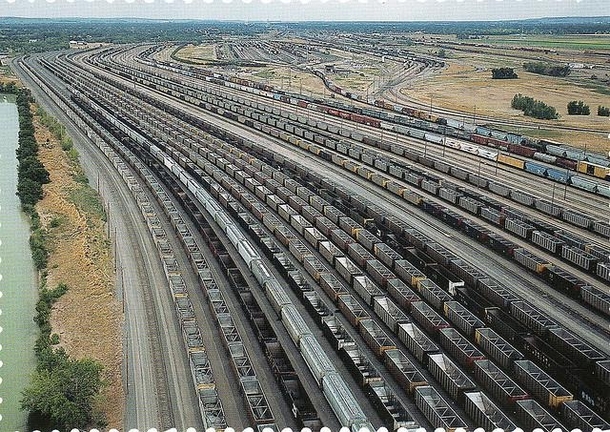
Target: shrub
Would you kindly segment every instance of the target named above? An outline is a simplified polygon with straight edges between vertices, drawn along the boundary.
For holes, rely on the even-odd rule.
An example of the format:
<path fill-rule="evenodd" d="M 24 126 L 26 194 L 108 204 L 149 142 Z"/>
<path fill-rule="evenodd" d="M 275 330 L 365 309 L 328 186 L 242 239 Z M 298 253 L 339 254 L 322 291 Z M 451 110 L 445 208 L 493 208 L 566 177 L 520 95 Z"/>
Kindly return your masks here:
<path fill-rule="evenodd" d="M 555 65 L 550 65 L 545 63 L 539 62 L 528 62 L 523 65 L 524 70 L 534 73 L 539 74 L 552 76 L 565 77 L 570 74 L 570 67 L 567 65 L 563 66 Z"/>
<path fill-rule="evenodd" d="M 588 105 L 585 105 L 583 101 L 572 101 L 567 104 L 568 115 L 589 115 L 590 113 L 590 109 Z"/>
<path fill-rule="evenodd" d="M 518 78 L 518 76 L 512 68 L 495 68 L 493 69 L 492 70 L 492 79 L 514 79 Z"/>
<path fill-rule="evenodd" d="M 518 94 L 513 97 L 511 104 L 511 108 L 522 110 L 524 115 L 540 119 L 554 119 L 559 118 L 555 108 L 547 105 L 543 102 L 521 94 Z"/>

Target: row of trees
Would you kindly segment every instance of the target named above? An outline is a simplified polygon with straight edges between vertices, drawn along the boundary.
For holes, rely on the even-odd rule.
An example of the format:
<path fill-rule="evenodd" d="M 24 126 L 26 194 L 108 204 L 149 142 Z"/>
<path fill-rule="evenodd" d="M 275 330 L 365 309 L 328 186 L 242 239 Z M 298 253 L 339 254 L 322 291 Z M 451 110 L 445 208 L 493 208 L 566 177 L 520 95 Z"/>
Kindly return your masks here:
<path fill-rule="evenodd" d="M 534 73 L 552 76 L 565 77 L 570 74 L 570 67 L 567 65 L 564 66 L 552 65 L 540 62 L 530 62 L 523 65 L 524 70 Z M 492 79 L 516 79 L 518 76 L 513 68 L 506 67 L 492 68 Z"/>
<path fill-rule="evenodd" d="M 567 104 L 568 115 L 590 115 L 591 111 L 589 105 L 587 105 L 582 101 L 572 101 Z M 610 117 L 610 108 L 603 106 L 599 105 L 597 111 L 597 116 L 603 116 Z"/>
<path fill-rule="evenodd" d="M 46 268 L 48 260 L 47 236 L 35 207 L 36 203 L 44 196 L 42 186 L 50 181 L 49 173 L 38 158 L 39 147 L 34 134 L 33 116 L 30 106 L 33 100 L 29 91 L 10 84 L 0 84 L 0 92 L 16 94 L 16 100 L 19 117 L 19 134 L 18 147 L 16 152 L 18 161 L 18 178 L 17 191 L 23 210 L 30 216 L 32 231 L 30 242 L 34 263 L 43 276 L 34 319 L 41 331 L 34 348 L 37 360 L 37 366 L 28 386 L 22 393 L 21 408 L 29 412 L 32 429 L 56 429 L 69 430 L 74 427 L 84 429 L 93 424 L 104 424 L 94 410 L 95 402 L 104 383 L 102 379 L 102 364 L 92 359 L 71 359 L 63 348 L 54 347 L 59 343 L 59 336 L 52 333 L 50 319 L 52 306 L 69 288 L 61 283 L 54 289 L 47 289 L 46 284 Z"/>
<path fill-rule="evenodd" d="M 18 147 L 16 152 L 18 163 L 17 195 L 19 196 L 22 208 L 30 218 L 31 224 L 31 233 L 29 241 L 33 260 L 37 269 L 41 270 L 46 267 L 48 258 L 48 250 L 46 244 L 46 235 L 44 230 L 41 226 L 39 216 L 35 209 L 35 205 L 43 196 L 42 185 L 50 181 L 49 173 L 38 158 L 38 144 L 34 135 L 33 117 L 30 110 L 31 96 L 28 90 L 17 88 L 13 83 L 3 86 L 2 91 L 17 93 L 16 102 L 19 115 L 19 130 Z"/>
<path fill-rule="evenodd" d="M 38 158 L 38 144 L 34 135 L 33 117 L 30 108 L 31 96 L 27 90 L 23 89 L 18 91 L 16 100 L 19 114 L 19 137 L 18 148 L 16 152 L 18 163 L 18 173 L 17 194 L 25 211 L 31 213 L 33 206 L 43 197 L 42 185 L 48 183 L 50 180 L 48 172 Z"/>
<path fill-rule="evenodd" d="M 526 116 L 530 116 L 539 119 L 554 119 L 558 118 L 558 114 L 555 108 L 547 105 L 544 102 L 536 100 L 528 96 L 524 96 L 519 93 L 514 96 L 511 103 L 511 108 L 522 110 Z"/>
<path fill-rule="evenodd" d="M 61 282 L 55 289 L 41 288 L 39 300 L 36 306 L 37 313 L 34 319 L 41 331 L 35 345 L 35 351 L 38 363 L 29 385 L 23 392 L 21 403 L 22 409 L 29 411 L 37 429 L 43 425 L 64 430 L 70 430 L 75 427 L 84 428 L 101 420 L 94 410 L 95 402 L 104 383 L 101 376 L 102 366 L 99 362 L 88 358 L 80 359 L 71 359 L 63 348 L 57 348 L 53 346 L 59 343 L 59 336 L 52 333 L 50 319 L 52 306 L 69 288 Z"/>
<path fill-rule="evenodd" d="M 551 65 L 546 63 L 540 62 L 528 62 L 524 63 L 523 67 L 526 71 L 538 74 L 553 76 L 562 77 L 567 77 L 570 73 L 570 67 L 567 65 L 562 66 L 556 65 Z"/>

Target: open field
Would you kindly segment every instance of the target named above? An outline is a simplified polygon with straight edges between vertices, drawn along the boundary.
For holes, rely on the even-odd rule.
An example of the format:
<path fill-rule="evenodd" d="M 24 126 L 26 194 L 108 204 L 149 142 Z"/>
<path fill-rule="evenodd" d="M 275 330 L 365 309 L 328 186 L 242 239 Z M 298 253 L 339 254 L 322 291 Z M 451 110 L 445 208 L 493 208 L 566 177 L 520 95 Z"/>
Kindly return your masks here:
<path fill-rule="evenodd" d="M 607 133 L 582 131 L 546 130 L 547 126 L 561 126 L 578 129 L 610 130 L 609 118 L 597 116 L 597 106 L 610 106 L 608 78 L 610 63 L 598 53 L 610 50 L 610 37 L 606 35 L 580 35 L 552 36 L 542 35 L 488 36 L 472 40 L 458 40 L 455 36 L 411 35 L 416 44 L 406 47 L 407 51 L 436 56 L 441 46 L 447 52 L 446 67 L 443 71 L 410 76 L 398 86 L 403 96 L 417 103 L 460 111 L 469 119 L 485 116 L 533 123 L 527 133 L 534 137 L 545 137 L 584 148 L 606 153 L 610 150 L 610 141 Z M 326 72 L 327 77 L 341 88 L 364 96 L 368 90 L 372 98 L 380 85 L 391 81 L 402 70 L 402 66 L 393 61 L 380 62 L 376 57 L 330 48 L 334 61 L 316 64 L 318 70 L 329 64 L 335 65 L 337 72 Z M 268 84 L 285 91 L 317 96 L 330 95 L 323 87 L 320 79 L 287 65 L 256 68 L 238 67 L 239 76 Z M 523 116 L 522 112 L 511 108 L 511 99 L 518 93 L 532 97 L 556 108 L 561 118 L 551 121 L 542 121 Z M 574 70 L 567 78 L 552 77 L 525 72 L 522 65 L 527 61 L 551 61 L 557 65 L 569 61 L 593 67 Z M 178 51 L 177 56 L 195 62 L 204 62 L 215 58 L 213 45 L 189 46 Z M 591 108 L 591 116 L 568 116 L 567 103 L 574 100 L 581 100 Z M 519 76 L 517 80 L 492 80 L 491 68 L 513 67 Z"/>
<path fill-rule="evenodd" d="M 418 82 L 409 88 L 403 88 L 401 92 L 411 99 L 427 104 L 432 100 L 433 105 L 466 112 L 469 118 L 483 115 L 487 115 L 505 119 L 524 120 L 543 126 L 563 125 L 572 127 L 602 130 L 610 128 L 610 120 L 606 117 L 597 116 L 597 105 L 608 106 L 608 96 L 583 87 L 574 85 L 569 80 L 545 76 L 519 71 L 519 78 L 515 80 L 492 80 L 490 70 L 482 70 L 460 65 L 452 65 L 439 75 L 428 80 Z M 523 116 L 522 111 L 511 109 L 511 99 L 518 93 L 532 97 L 555 107 L 560 115 L 558 120 L 542 121 Z M 554 140 L 569 142 L 573 145 L 606 152 L 610 149 L 610 141 L 605 134 L 563 131 L 556 130 Z M 567 103 L 573 100 L 582 100 L 591 107 L 591 116 L 571 116 L 567 114 Z"/>
<path fill-rule="evenodd" d="M 583 50 L 610 50 L 610 35 L 558 35 L 554 36 L 534 35 L 511 35 L 509 36 L 492 36 L 485 38 L 485 43 L 514 46 L 532 46 L 552 49 Z"/>
<path fill-rule="evenodd" d="M 197 46 L 189 44 L 176 52 L 176 57 L 182 59 L 197 63 L 198 62 L 204 62 L 213 61 L 217 60 L 215 52 L 215 45 L 212 44 L 208 45 L 197 45 Z"/>
<path fill-rule="evenodd" d="M 558 59 L 570 57 L 572 62 L 581 62 L 589 65 L 592 60 L 599 62 L 591 69 L 576 69 L 566 78 L 552 77 L 525 72 L 521 66 L 529 57 L 540 53 L 512 50 L 472 47 L 475 52 L 448 50 L 448 66 L 438 75 L 428 79 L 416 81 L 402 88 L 401 93 L 410 99 L 428 105 L 432 99 L 433 105 L 467 113 L 468 118 L 485 115 L 511 120 L 528 121 L 535 125 L 530 129 L 512 129 L 536 137 L 545 137 L 579 147 L 606 153 L 610 150 L 610 141 L 605 133 L 592 133 L 581 131 L 543 130 L 536 127 L 559 125 L 583 129 L 610 130 L 610 119 L 597 116 L 597 105 L 609 106 L 608 85 L 604 83 L 610 68 L 610 64 L 601 62 L 599 57 L 591 56 L 589 52 L 593 50 L 610 49 L 610 37 L 591 35 L 571 35 L 562 37 L 538 36 L 515 37 L 509 36 L 492 36 L 468 43 L 496 44 L 501 45 L 510 41 L 519 46 L 546 47 L 545 43 L 554 44 L 555 53 L 550 54 Z M 557 109 L 560 119 L 552 121 L 542 121 L 527 117 L 510 106 L 512 98 L 518 93 L 538 99 Z M 503 66 L 514 68 L 520 78 L 513 80 L 491 80 L 491 68 Z M 567 103 L 574 100 L 581 100 L 591 107 L 591 116 L 568 116 Z M 580 52 L 576 55 L 570 50 L 578 45 Z M 596 75 L 599 79 L 593 80 L 591 75 Z M 563 64 L 558 60 L 554 60 L 558 64 Z"/>

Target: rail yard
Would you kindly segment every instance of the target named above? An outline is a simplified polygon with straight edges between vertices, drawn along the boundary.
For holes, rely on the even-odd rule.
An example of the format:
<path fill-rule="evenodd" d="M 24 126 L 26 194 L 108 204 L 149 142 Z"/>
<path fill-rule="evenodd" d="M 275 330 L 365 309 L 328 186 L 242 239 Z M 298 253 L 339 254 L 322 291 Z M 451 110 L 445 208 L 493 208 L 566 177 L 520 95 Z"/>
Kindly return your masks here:
<path fill-rule="evenodd" d="M 11 67 L 37 98 L 65 124 L 91 159 L 89 170 L 121 181 L 145 242 L 122 245 L 134 250 L 133 264 L 146 263 L 122 284 L 129 335 L 147 349 L 128 348 L 150 375 L 127 364 L 131 408 L 126 424 L 149 423 L 155 427 L 279 430 L 283 428 L 397 430 L 457 430 L 610 429 L 610 159 L 603 155 L 544 139 L 534 139 L 467 120 L 451 111 L 391 102 L 392 89 L 397 82 L 424 79 L 445 66 L 440 58 L 423 54 L 402 55 L 400 72 L 386 66 L 387 77 L 353 91 L 333 80 L 318 61 L 339 48 L 331 40 L 307 45 L 247 41 L 216 46 L 214 58 L 289 65 L 319 84 L 322 91 L 303 92 L 299 85 L 286 88 L 207 65 L 178 62 L 174 44 L 112 45 L 94 49 L 28 55 L 14 59 Z M 362 40 L 355 40 L 350 55 L 372 56 Z M 378 48 L 374 55 L 391 59 L 396 53 Z"/>

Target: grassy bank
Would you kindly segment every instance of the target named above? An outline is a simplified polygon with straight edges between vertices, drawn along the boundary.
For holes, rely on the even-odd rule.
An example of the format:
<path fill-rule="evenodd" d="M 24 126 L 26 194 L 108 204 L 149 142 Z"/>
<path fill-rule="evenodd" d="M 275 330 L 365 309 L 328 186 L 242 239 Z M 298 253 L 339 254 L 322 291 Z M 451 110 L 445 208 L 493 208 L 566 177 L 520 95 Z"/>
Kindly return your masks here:
<path fill-rule="evenodd" d="M 34 264 L 39 273 L 39 298 L 34 319 L 40 330 L 34 349 L 37 361 L 37 365 L 21 401 L 22 409 L 29 412 L 29 429 L 39 429 L 100 427 L 106 424 L 103 415 L 96 405 L 104 383 L 102 372 L 104 368 L 99 361 L 89 358 L 74 359 L 69 356 L 64 348 L 59 346 L 61 337 L 53 331 L 51 320 L 54 305 L 70 289 L 66 283 L 59 282 L 55 288 L 49 288 L 49 259 L 52 253 L 52 230 L 62 224 L 60 218 L 46 225 L 36 206 L 44 198 L 44 187 L 51 182 L 51 177 L 39 156 L 40 147 L 32 108 L 34 102 L 28 90 L 10 83 L 0 85 L 0 92 L 15 94 L 19 118 L 19 135 L 17 152 L 18 166 L 17 192 L 23 211 L 29 217 L 31 227 L 30 246 Z M 53 126 L 51 119 L 39 110 L 37 114 L 47 126 Z M 68 155 L 72 149 L 70 143 L 63 139 L 62 144 Z M 76 164 L 78 155 L 73 153 L 71 159 Z M 53 130 L 53 136 L 57 136 L 59 131 Z M 49 145 L 49 139 L 41 145 Z"/>

